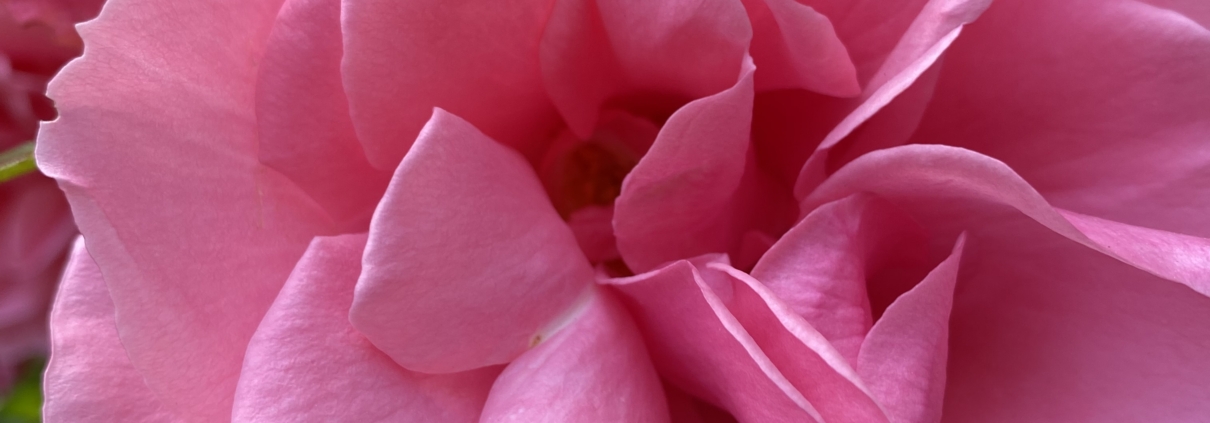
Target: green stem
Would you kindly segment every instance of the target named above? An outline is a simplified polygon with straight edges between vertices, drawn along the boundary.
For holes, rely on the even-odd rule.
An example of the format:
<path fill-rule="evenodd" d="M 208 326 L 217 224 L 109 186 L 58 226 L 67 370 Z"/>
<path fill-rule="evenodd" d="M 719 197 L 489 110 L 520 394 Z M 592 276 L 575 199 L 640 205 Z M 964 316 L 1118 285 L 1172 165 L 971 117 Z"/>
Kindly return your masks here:
<path fill-rule="evenodd" d="M 0 183 L 6 182 L 15 178 L 31 173 L 36 172 L 37 168 L 34 157 L 34 141 L 28 141 L 0 154 Z"/>

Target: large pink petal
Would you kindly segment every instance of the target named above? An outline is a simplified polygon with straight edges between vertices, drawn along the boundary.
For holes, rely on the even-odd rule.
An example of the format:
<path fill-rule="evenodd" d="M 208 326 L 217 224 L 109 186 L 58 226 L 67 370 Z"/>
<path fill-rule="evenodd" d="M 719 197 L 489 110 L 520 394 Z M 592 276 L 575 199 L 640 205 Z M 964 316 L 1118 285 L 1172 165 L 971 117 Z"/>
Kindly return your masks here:
<path fill-rule="evenodd" d="M 913 141 L 963 146 L 1006 162 L 1057 206 L 1126 223 L 1207 237 L 1210 233 L 1210 149 L 1206 148 L 1210 127 L 1210 59 L 1210 12 L 1204 0 L 1137 1 L 1129 0 L 1055 2 L 1024 0 L 998 3 L 951 48 L 933 101 Z"/>
<path fill-rule="evenodd" d="M 561 221 L 529 164 L 514 151 L 491 140 L 467 122 L 438 108 L 411 151 L 402 161 L 373 219 L 361 277 L 350 314 L 352 324 L 398 363 L 411 370 L 435 373 L 453 372 L 509 362 L 540 340 L 556 318 L 567 311 L 592 283 L 593 274 L 570 229 Z"/>
<path fill-rule="evenodd" d="M 354 132 L 341 80 L 340 65 L 342 54 L 339 0 L 292 0 L 285 2 L 270 36 L 258 78 L 256 108 L 259 133 L 259 157 L 262 162 L 293 180 L 332 215 L 334 220 L 351 230 L 364 231 L 375 206 L 389 180 L 390 174 L 371 167 Z"/>
<path fill-rule="evenodd" d="M 920 121 L 923 109 L 929 102 L 932 93 L 931 78 L 927 72 L 931 69 L 936 70 L 935 64 L 962 31 L 963 26 L 973 21 L 988 7 L 992 0 L 930 0 L 912 23 L 865 88 L 860 100 L 848 115 L 831 130 L 803 166 L 795 183 L 795 193 L 800 199 L 810 193 L 829 172 L 831 150 L 861 127 L 867 132 L 874 132 L 860 142 L 856 154 L 850 153 L 850 157 L 879 148 L 897 145 L 907 140 Z M 888 116 L 877 121 L 871 119 L 885 108 Z M 908 95 L 902 95 L 912 86 L 921 86 Z M 902 106 L 893 108 L 888 107 L 896 100 Z"/>
<path fill-rule="evenodd" d="M 752 31 L 740 0 L 681 0 L 657 2 L 638 0 L 557 0 L 541 42 L 541 60 L 546 89 L 571 129 L 585 139 L 592 133 L 602 104 L 618 96 L 646 93 L 674 96 L 678 99 L 693 99 L 717 93 L 734 84 L 737 75 L 741 74 Z"/>
<path fill-rule="evenodd" d="M 1207 413 L 1205 381 L 1210 371 L 1202 357 L 1210 348 L 1210 298 L 1210 240 L 1142 228 L 1068 212 L 1059 213 L 1004 163 L 966 150 L 940 146 L 907 146 L 870 154 L 841 169 L 804 202 L 804 207 L 856 192 L 877 193 L 907 210 L 941 240 L 964 230 L 970 233 L 954 305 L 944 418 L 948 421 L 1196 421 Z"/>
<path fill-rule="evenodd" d="M 718 94 L 691 102 L 676 112 L 663 127 L 652 147 L 626 178 L 615 204 L 614 228 L 620 254 L 635 272 L 645 272 L 667 262 L 713 252 L 737 252 L 743 234 L 754 226 L 778 226 L 780 210 L 775 183 L 760 173 L 749 150 L 749 138 L 753 99 L 753 67 L 749 61 L 743 76 L 733 87 Z"/>
<path fill-rule="evenodd" d="M 664 377 L 688 393 L 724 408 L 743 422 L 803 421 L 856 422 L 886 421 L 878 407 L 856 380 L 856 374 L 822 336 L 757 281 L 715 259 L 701 258 L 701 265 L 678 261 L 658 270 L 629 278 L 604 281 L 619 288 L 648 341 L 654 361 Z"/>
<path fill-rule="evenodd" d="M 510 363 L 494 384 L 484 410 L 481 422 L 636 422 L 669 422 L 669 414 L 662 387 L 639 333 L 633 322 L 608 289 L 598 288 L 569 323 L 550 338 Z"/>
<path fill-rule="evenodd" d="M 453 0 L 396 1 L 392 0 L 343 1 L 344 54 L 342 69 L 354 125 L 371 163 L 379 169 L 394 169 L 413 143 L 434 107 L 444 108 L 470 121 L 494 139 L 518 148 L 527 154 L 535 154 L 557 118 L 543 89 L 538 60 L 538 45 L 552 1 L 506 0 L 488 2 Z"/>
<path fill-rule="evenodd" d="M 150 2 L 139 0 L 115 0 L 108 3 L 100 18 L 80 28 L 90 47 L 85 56 L 69 65 L 51 85 L 50 95 L 57 101 L 61 117 L 41 129 L 37 154 L 42 170 L 60 181 L 96 261 L 108 279 L 121 338 L 133 364 L 165 405 L 184 420 L 209 422 L 227 419 L 246 343 L 312 236 L 333 229 L 322 210 L 286 178 L 258 162 L 254 102 L 258 63 L 280 3 L 272 0 L 242 2 L 238 8 L 210 2 Z"/>
<path fill-rule="evenodd" d="M 1027 219 L 997 221 L 997 227 L 984 229 L 970 239 L 978 254 L 965 261 L 953 311 L 944 422 L 1070 422 L 1074 421 L 1195 423 L 1203 421 L 1210 412 L 1209 362 L 1205 359 L 1210 349 L 1210 297 L 1139 270 L 1061 236 Z M 1206 249 L 1198 257 L 1171 255 L 1167 259 L 1201 261 L 1201 275 L 1210 274 Z"/>
<path fill-rule="evenodd" d="M 844 45 L 838 37 L 829 19 L 811 8 L 791 0 L 748 0 L 745 4 L 754 30 L 751 53 L 756 64 L 761 70 L 756 79 L 756 87 L 758 91 L 792 88 L 806 89 L 823 94 L 841 97 L 859 96 L 861 89 L 853 64 Z"/>
<path fill-rule="evenodd" d="M 367 236 L 359 234 L 326 238 L 317 236 L 297 266 L 250 342 L 237 392 L 232 422 L 322 422 L 345 421 L 370 422 L 421 421 L 437 423 L 477 421 L 492 382 L 500 368 L 487 368 L 451 375 L 427 375 L 414 373 L 399 367 L 349 324 L 348 313 L 361 267 L 361 259 Z"/>
<path fill-rule="evenodd" d="M 1210 240 L 1201 238 L 1127 225 L 1065 211 L 1061 213 L 1047 203 L 1040 194 L 1003 162 L 965 149 L 935 145 L 909 145 L 867 154 L 840 170 L 801 204 L 802 210 L 811 210 L 821 204 L 859 192 L 873 193 L 891 200 L 908 211 L 927 227 L 943 228 L 946 234 L 956 236 L 964 224 L 976 223 L 985 215 L 995 216 L 1006 212 L 1021 213 L 1062 236 L 1155 275 L 1185 285 L 1202 294 L 1210 295 L 1210 273 L 1204 270 L 1210 266 Z"/>
<path fill-rule="evenodd" d="M 918 224 L 882 200 L 869 196 L 858 195 L 827 204 L 813 211 L 775 243 L 753 269 L 752 276 L 760 281 L 829 340 L 851 364 L 856 365 L 859 351 L 875 319 L 870 297 L 890 290 L 890 295 L 897 295 L 907 289 L 901 286 L 880 286 L 875 281 L 878 272 L 893 265 L 902 269 L 926 260 L 923 249 L 918 248 L 928 240 Z M 877 306 L 879 314 L 886 303 Z M 908 280 L 912 284 L 919 282 L 917 278 Z"/>
<path fill-rule="evenodd" d="M 44 378 L 45 396 L 43 419 L 48 423 L 96 422 L 101 423 L 174 423 L 180 421 L 167 412 L 132 365 L 119 339 L 114 317 L 115 309 L 100 270 L 87 251 L 83 238 L 77 238 L 55 300 L 54 310 L 51 316 L 52 346 L 53 352 Z"/>
<path fill-rule="evenodd" d="M 918 284 L 894 301 L 871 329 L 861 347 L 857 365 L 857 370 L 894 423 L 936 423 L 941 421 L 946 379 L 950 318 L 958 272 L 964 246 L 964 237 L 960 236 L 950 256 L 943 261 Z"/>

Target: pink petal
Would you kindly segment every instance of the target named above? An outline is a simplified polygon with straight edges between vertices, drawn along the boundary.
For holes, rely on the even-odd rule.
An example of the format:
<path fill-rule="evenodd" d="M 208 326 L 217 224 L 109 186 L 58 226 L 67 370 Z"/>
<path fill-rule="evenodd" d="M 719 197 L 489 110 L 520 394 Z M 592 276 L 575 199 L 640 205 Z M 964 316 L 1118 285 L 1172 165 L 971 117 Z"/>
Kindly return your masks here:
<path fill-rule="evenodd" d="M 1005 161 L 1056 206 L 1136 225 L 1210 238 L 1210 149 L 1206 149 L 1210 125 L 1210 71 L 1210 11 L 1203 0 L 1137 1 L 1025 1 L 1013 6 L 995 6 L 951 48 L 936 95 L 914 141 L 962 146 Z"/>
<path fill-rule="evenodd" d="M 949 337 L 950 316 L 964 243 L 964 236 L 960 236 L 950 256 L 943 261 L 918 284 L 893 302 L 872 328 L 861 346 L 857 370 L 894 423 L 935 423 L 941 421 L 943 401 L 946 394 L 946 372 Z"/>
<path fill-rule="evenodd" d="M 745 4 L 754 30 L 751 52 L 756 65 L 762 70 L 756 79 L 756 87 L 758 91 L 792 88 L 811 90 L 823 94 L 840 97 L 858 96 L 862 92 L 853 64 L 844 45 L 838 37 L 830 20 L 810 7 L 798 3 L 793 0 L 747 0 Z"/>
<path fill-rule="evenodd" d="M 591 135 L 601 104 L 615 97 L 647 92 L 692 99 L 714 94 L 732 85 L 742 70 L 752 32 L 742 5 L 739 0 L 682 0 L 655 2 L 636 0 L 557 0 L 541 41 L 541 62 L 546 89 L 569 127 L 583 139 Z"/>
<path fill-rule="evenodd" d="M 876 316 L 871 307 L 871 296 L 894 297 L 906 290 L 902 283 L 887 284 L 875 279 L 879 271 L 895 264 L 901 269 L 927 260 L 921 247 L 928 240 L 920 225 L 886 202 L 870 196 L 856 195 L 817 208 L 782 237 L 760 260 L 751 274 L 820 332 L 852 365 L 856 365 L 859 351 Z M 887 303 L 878 304 L 876 312 L 880 314 Z M 910 278 L 906 283 L 915 284 L 920 278 Z"/>
<path fill-rule="evenodd" d="M 341 80 L 340 63 L 342 53 L 339 0 L 289 0 L 283 6 L 267 43 L 265 55 L 258 77 L 256 109 L 259 132 L 259 157 L 262 162 L 293 180 L 336 220 L 352 230 L 364 231 L 374 208 L 386 187 L 390 174 L 371 167 L 354 132 Z"/>
<path fill-rule="evenodd" d="M 1210 376 L 1210 367 L 1201 358 L 1210 348 L 1210 298 L 1210 240 L 1137 227 L 1053 209 L 1030 186 L 1003 163 L 969 151 L 951 147 L 915 145 L 869 154 L 841 169 L 804 202 L 804 208 L 855 192 L 875 192 L 907 210 L 938 237 L 945 238 L 963 230 L 971 234 L 952 313 L 945 421 L 1196 421 L 1208 413 L 1204 381 Z"/>
<path fill-rule="evenodd" d="M 557 119 L 543 89 L 538 60 L 538 44 L 552 1 L 501 0 L 487 3 L 462 0 L 429 0 L 400 2 L 392 0 L 359 0 L 342 2 L 342 24 L 344 31 L 343 77 L 354 125 L 370 162 L 379 169 L 393 170 L 411 146 L 435 107 L 444 108 L 468 120 L 495 139 L 518 148 L 527 154 L 538 154 L 543 141 Z"/>
<path fill-rule="evenodd" d="M 332 230 L 332 225 L 309 197 L 282 176 L 258 163 L 256 115 L 254 105 L 257 64 L 280 4 L 273 1 L 243 1 L 238 8 L 206 2 L 147 3 L 139 0 L 109 1 L 102 16 L 80 29 L 90 46 L 87 55 L 69 65 L 51 85 L 50 93 L 59 106 L 60 119 L 42 126 L 37 153 L 42 170 L 60 181 L 99 267 L 108 278 L 121 338 L 133 364 L 154 393 L 174 414 L 191 421 L 221 421 L 229 418 L 231 401 L 247 342 L 312 236 Z"/>
<path fill-rule="evenodd" d="M 769 226 L 768 233 L 781 233 L 776 228 L 782 225 L 780 198 L 774 181 L 760 174 L 748 150 L 748 144 L 752 111 L 752 67 L 749 61 L 745 73 L 735 86 L 718 94 L 691 102 L 676 112 L 665 124 L 652 147 L 626 178 L 615 204 L 614 230 L 621 255 L 633 271 L 644 272 L 670 261 L 718 251 L 738 252 L 743 234 L 755 226 Z"/>
<path fill-rule="evenodd" d="M 648 341 L 655 364 L 665 378 L 688 393 L 724 408 L 741 421 L 806 421 L 855 422 L 885 421 L 876 405 L 856 380 L 856 375 L 824 338 L 757 281 L 717 260 L 697 265 L 684 261 L 678 261 L 656 271 L 629 278 L 604 281 L 618 287 Z"/>
<path fill-rule="evenodd" d="M 537 346 L 510 363 L 493 386 L 480 422 L 669 422 L 669 414 L 662 387 L 639 333 L 627 313 L 607 289 L 596 289 L 573 321 Z"/>
<path fill-rule="evenodd" d="M 1064 211 L 1061 215 L 1044 198 L 1003 162 L 965 149 L 936 145 L 909 145 L 868 154 L 845 166 L 800 205 L 805 210 L 812 210 L 818 205 L 858 192 L 873 193 L 886 198 L 907 210 L 927 227 L 938 226 L 955 235 L 962 230 L 961 225 L 979 221 L 980 213 L 993 216 L 1008 209 L 1017 211 L 1064 237 L 1152 274 L 1186 286 L 1198 292 L 1210 295 L 1210 272 L 1203 271 L 1210 263 L 1210 240 L 1122 224 Z M 890 173 L 896 178 L 885 178 Z"/>
<path fill-rule="evenodd" d="M 96 422 L 101 423 L 172 423 L 181 421 L 170 414 L 143 381 L 141 376 L 132 365 L 119 339 L 114 319 L 115 310 L 100 270 L 90 256 L 81 237 L 76 241 L 56 298 L 51 320 L 53 352 L 44 378 L 45 398 L 43 417 L 46 423 Z"/>
<path fill-rule="evenodd" d="M 593 273 L 570 230 L 555 212 L 531 167 L 519 154 L 495 142 L 458 117 L 437 108 L 410 153 L 402 161 L 371 223 L 370 237 L 350 316 L 355 327 L 399 364 L 410 370 L 432 373 L 456 372 L 511 361 L 544 336 L 551 322 L 567 311 L 593 281 Z"/>
<path fill-rule="evenodd" d="M 250 342 L 236 395 L 232 422 L 322 422 L 345 421 L 370 422 L 419 421 L 432 422 L 476 422 L 498 368 L 487 368 L 451 375 L 424 375 L 402 369 L 350 325 L 347 316 L 361 267 L 360 261 L 367 238 L 364 234 L 315 239 L 297 266 Z"/>
<path fill-rule="evenodd" d="M 930 0 L 916 18 L 865 88 L 859 104 L 838 124 L 828 134 L 802 168 L 795 185 L 795 192 L 799 199 L 809 194 L 826 176 L 830 150 L 899 97 L 920 78 L 927 84 L 930 80 L 926 73 L 960 34 L 964 25 L 973 22 L 989 5 L 992 0 Z M 905 142 L 920 121 L 921 111 L 928 103 L 932 87 L 925 84 L 924 89 L 901 100 L 902 106 L 887 111 L 892 115 L 875 124 L 877 136 L 863 142 L 860 153 Z"/>
<path fill-rule="evenodd" d="M 1058 235 L 1028 219 L 1020 218 L 983 230 L 977 248 L 980 259 L 966 261 L 952 318 L 945 418 L 947 422 L 979 421 L 992 423 L 1097 421 L 1200 422 L 1210 413 L 1209 363 L 1205 359 L 1210 344 L 1210 298 L 1182 286 L 1148 274 Z M 1199 257 L 1202 275 L 1210 275 L 1206 249 Z M 1189 256 L 1172 255 L 1169 260 L 1188 260 Z"/>

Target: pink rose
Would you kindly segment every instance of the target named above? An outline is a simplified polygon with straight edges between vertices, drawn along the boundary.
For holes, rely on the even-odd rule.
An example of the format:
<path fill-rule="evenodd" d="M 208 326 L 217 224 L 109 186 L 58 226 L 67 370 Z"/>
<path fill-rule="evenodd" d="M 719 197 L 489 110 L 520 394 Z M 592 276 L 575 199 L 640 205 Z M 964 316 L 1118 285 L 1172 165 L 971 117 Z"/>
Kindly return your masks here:
<path fill-rule="evenodd" d="M 53 294 L 72 238 L 76 232 L 65 200 L 51 179 L 30 174 L 0 184 L 0 395 L 7 389 L 13 366 L 33 355 L 47 353 L 46 320 Z M 47 81 L 64 63 L 82 52 L 82 44 L 71 25 L 96 14 L 100 7 L 99 1 L 78 1 L 65 4 L 12 0 L 0 5 L 0 152 L 13 151 L 26 142 L 34 139 L 40 119 L 52 119 L 55 115 L 52 103 L 44 95 Z M 56 14 L 57 18 L 49 19 L 48 14 Z M 43 12 L 39 14 L 30 13 L 36 9 Z"/>
<path fill-rule="evenodd" d="M 77 243 L 52 318 L 54 351 L 46 379 L 47 422 L 394 422 L 1074 422 L 1197 422 L 1210 414 L 1210 244 L 1210 11 L 1202 0 L 928 0 L 864 2 L 833 0 L 498 0 L 290 0 L 190 1 L 112 0 L 97 20 L 80 28 L 88 51 L 50 85 L 62 115 L 41 132 L 38 159 L 66 192 L 86 242 Z"/>

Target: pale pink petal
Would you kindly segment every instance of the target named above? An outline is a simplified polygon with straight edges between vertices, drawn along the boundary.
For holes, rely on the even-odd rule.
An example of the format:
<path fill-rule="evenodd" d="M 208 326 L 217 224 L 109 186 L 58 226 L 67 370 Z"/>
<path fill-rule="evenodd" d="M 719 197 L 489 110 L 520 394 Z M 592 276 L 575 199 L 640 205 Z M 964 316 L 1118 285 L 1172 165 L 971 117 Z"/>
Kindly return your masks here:
<path fill-rule="evenodd" d="M 838 37 L 829 19 L 811 8 L 791 0 L 747 0 L 745 4 L 754 30 L 751 54 L 760 71 L 756 78 L 756 89 L 760 91 L 793 88 L 809 90 L 823 94 L 840 97 L 852 97 L 861 94 L 861 89 L 853 64 L 844 45 Z"/>
<path fill-rule="evenodd" d="M 342 24 L 344 31 L 343 77 L 354 125 L 370 162 L 379 169 L 393 170 L 406 153 L 436 106 L 466 118 L 494 139 L 517 148 L 527 154 L 537 154 L 558 118 L 543 89 L 539 67 L 538 44 L 553 1 L 503 0 L 487 2 L 460 0 L 427 0 L 411 1 L 379 0 L 342 1 Z"/>
<path fill-rule="evenodd" d="M 96 422 L 101 423 L 174 423 L 182 421 L 172 416 L 148 388 L 141 376 L 132 365 L 118 337 L 113 304 L 100 270 L 89 254 L 81 236 L 75 243 L 56 298 L 51 320 L 52 355 L 44 378 L 45 403 L 43 409 L 43 420 L 48 423 Z"/>
<path fill-rule="evenodd" d="M 98 19 L 80 28 L 90 47 L 84 58 L 70 63 L 51 85 L 50 93 L 60 110 L 60 119 L 42 126 L 37 153 L 42 170 L 60 181 L 99 267 L 107 277 L 116 312 L 118 331 L 132 363 L 165 406 L 184 420 L 209 422 L 229 419 L 231 401 L 247 342 L 312 236 L 333 230 L 323 211 L 285 177 L 258 163 L 255 100 L 256 65 L 281 2 L 244 1 L 239 8 L 208 2 L 149 2 L 141 0 L 113 0 Z"/>
<path fill-rule="evenodd" d="M 1210 240 L 1146 229 L 1067 212 L 1059 213 L 1004 163 L 960 148 L 916 145 L 869 154 L 841 169 L 804 202 L 804 208 L 856 192 L 871 192 L 886 198 L 908 211 L 941 240 L 967 230 L 969 235 L 952 316 L 944 421 L 1054 421 L 1197 421 L 1209 412 L 1205 381 L 1210 375 L 1210 366 L 1202 358 L 1210 348 L 1210 297 Z"/>
<path fill-rule="evenodd" d="M 1137 227 L 1064 211 L 1062 215 L 1025 181 L 1003 162 L 965 149 L 936 145 L 909 145 L 867 154 L 841 169 L 801 204 L 802 210 L 812 210 L 819 205 L 858 192 L 869 192 L 889 199 L 910 213 L 927 227 L 944 227 L 947 234 L 955 236 L 963 230 L 962 225 L 980 221 L 980 213 L 994 215 L 1007 209 L 1019 212 L 1062 236 L 1155 275 L 1186 286 L 1202 294 L 1210 295 L 1210 273 L 1204 270 L 1210 266 L 1210 240 L 1196 237 Z"/>
<path fill-rule="evenodd" d="M 340 63 L 342 53 L 339 0 L 289 0 L 283 6 L 270 36 L 258 78 L 256 106 L 259 135 L 259 158 L 266 165 L 281 172 L 300 186 L 340 224 L 349 230 L 364 231 L 375 206 L 390 179 L 390 173 L 373 169 L 367 160 L 354 132 L 341 80 Z"/>
<path fill-rule="evenodd" d="M 556 318 L 567 311 L 593 281 L 593 272 L 571 232 L 552 207 L 532 168 L 518 153 L 493 141 L 464 120 L 438 108 L 407 156 L 403 160 L 373 218 L 361 276 L 350 315 L 353 325 L 398 363 L 411 370 L 432 373 L 456 372 L 510 361 L 535 344 Z"/>
<path fill-rule="evenodd" d="M 919 281 L 919 277 L 877 279 L 880 272 L 891 267 L 904 269 L 928 260 L 922 247 L 927 241 L 926 235 L 917 223 L 885 201 L 870 196 L 856 195 L 817 208 L 779 239 L 760 260 L 752 271 L 752 276 L 760 281 L 829 340 L 852 365 L 856 365 L 859 350 L 875 319 L 890 302 L 882 302 L 871 308 L 871 298 L 894 298 Z"/>
<path fill-rule="evenodd" d="M 989 5 L 992 0 L 930 0 L 916 18 L 865 88 L 858 105 L 830 131 L 801 169 L 794 187 L 795 193 L 800 199 L 809 194 L 828 173 L 831 150 L 900 96 L 920 79 L 927 84 L 933 81 L 926 74 L 934 65 L 961 32 L 964 25 L 973 22 Z M 877 148 L 892 146 L 906 141 L 921 119 L 921 112 L 931 97 L 931 85 L 923 85 L 921 90 L 900 100 L 903 106 L 886 111 L 891 115 L 879 122 L 872 122 L 874 139 L 862 141 L 860 149 L 852 157 Z"/>
<path fill-rule="evenodd" d="M 584 423 L 599 422 L 669 422 L 668 405 L 664 397 L 663 389 L 638 331 L 631 319 L 608 289 L 597 288 L 571 321 L 552 336 L 508 365 L 492 387 L 480 422 L 580 422 Z"/>
<path fill-rule="evenodd" d="M 546 89 L 571 129 L 582 137 L 590 136 L 603 103 L 622 95 L 649 94 L 669 95 L 680 99 L 695 99 L 716 93 L 730 87 L 741 73 L 752 31 L 740 0 L 679 0 L 655 2 L 640 0 L 557 0 L 541 41 L 541 60 Z"/>
<path fill-rule="evenodd" d="M 438 423 L 476 422 L 490 387 L 500 368 L 491 367 L 450 375 L 428 375 L 410 372 L 398 366 L 353 328 L 348 321 L 348 312 L 361 268 L 361 259 L 367 235 L 358 234 L 316 238 L 297 266 L 250 342 L 237 391 L 232 422 L 328 422 L 341 421 L 374 422 L 419 421 Z"/>
<path fill-rule="evenodd" d="M 1196 423 L 1210 415 L 1210 385 L 1210 362 L 1205 359 L 1210 346 L 1210 297 L 1144 272 L 1060 236 L 1027 218 L 999 220 L 995 227 L 983 229 L 967 243 L 979 256 L 965 261 L 952 316 L 946 402 L 943 414 L 945 422 L 1024 422 L 1054 423 L 1080 421 Z M 1200 257 L 1202 275 L 1210 275 L 1205 249 Z M 1191 257 L 1172 256 L 1171 260 L 1186 260 Z"/>
<path fill-rule="evenodd" d="M 936 423 L 941 421 L 945 388 L 950 319 L 955 287 L 965 239 L 960 236 L 950 256 L 939 264 L 920 282 L 893 302 L 874 325 L 866 337 L 858 356 L 857 370 L 884 409 L 893 423 Z"/>
<path fill-rule="evenodd" d="M 667 262 L 713 252 L 737 252 L 744 233 L 751 229 L 763 229 L 774 234 L 784 231 L 779 194 L 774 181 L 762 174 L 748 148 L 753 99 L 752 65 L 749 61 L 747 71 L 735 86 L 718 94 L 691 102 L 676 112 L 663 127 L 653 146 L 626 178 L 615 204 L 614 227 L 620 253 L 633 271 L 645 272 Z M 788 198 L 789 193 L 779 192 Z"/>
<path fill-rule="evenodd" d="M 856 374 L 824 338 L 757 281 L 715 259 L 698 265 L 683 261 L 675 262 L 659 270 L 629 278 L 603 281 L 618 287 L 648 341 L 654 361 L 664 377 L 687 393 L 724 408 L 742 422 L 791 421 L 867 422 L 885 420 L 877 406 L 856 380 Z"/>
<path fill-rule="evenodd" d="M 911 25 L 921 13 L 928 0 L 907 0 L 890 2 L 883 0 L 795 0 L 815 10 L 829 18 L 838 36 L 845 46 L 856 69 L 857 77 L 863 87 L 867 85 Z"/>
<path fill-rule="evenodd" d="M 1210 237 L 1210 150 L 1207 146 L 1210 123 L 1210 41 L 1210 6 L 1200 0 L 1133 1 L 1062 1 L 1029 0 L 995 5 L 951 47 L 935 97 L 913 141 L 961 146 L 992 156 L 1007 163 L 1056 206 L 1140 226 Z"/>

